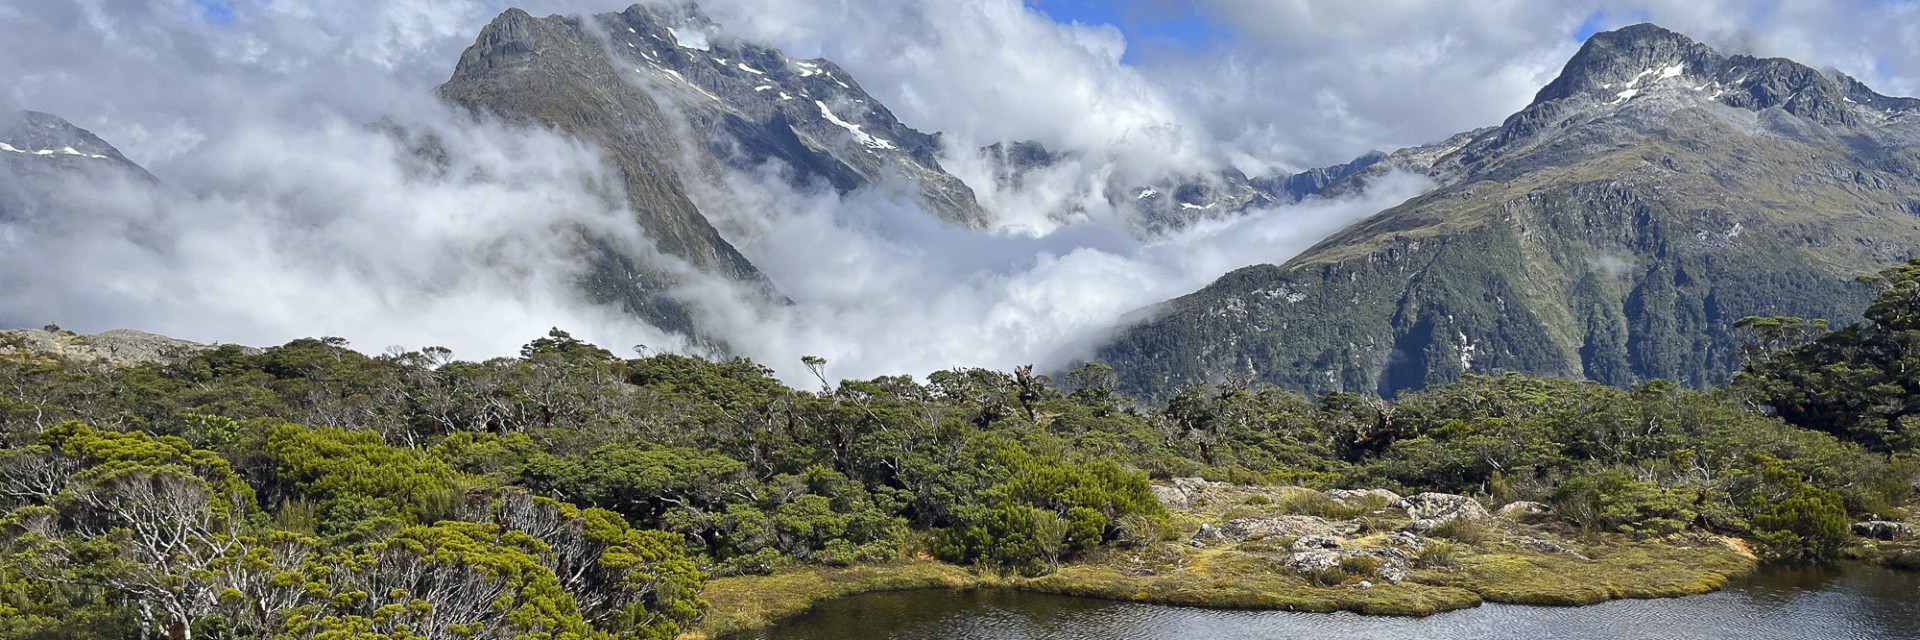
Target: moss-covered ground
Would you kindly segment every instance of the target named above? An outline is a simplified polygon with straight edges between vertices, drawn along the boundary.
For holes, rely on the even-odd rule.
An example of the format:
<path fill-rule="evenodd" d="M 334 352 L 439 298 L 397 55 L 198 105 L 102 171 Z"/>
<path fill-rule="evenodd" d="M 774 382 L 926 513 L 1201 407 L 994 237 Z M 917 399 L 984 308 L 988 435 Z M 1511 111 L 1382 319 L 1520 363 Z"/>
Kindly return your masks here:
<path fill-rule="evenodd" d="M 1483 545 L 1461 555 L 1453 567 L 1418 570 L 1413 579 L 1424 584 L 1465 587 L 1491 602 L 1539 605 L 1587 605 L 1616 599 L 1675 597 L 1713 592 L 1724 588 L 1730 579 L 1753 572 L 1758 562 L 1739 541 L 1702 535 L 1640 541 L 1609 537 L 1576 547 L 1590 559 L 1582 560 L 1566 554 L 1541 552 L 1502 542 Z"/>
<path fill-rule="evenodd" d="M 1410 578 L 1395 585 L 1359 565 L 1305 576 L 1282 568 L 1290 539 L 1258 540 L 1202 546 L 1184 543 L 1191 532 L 1148 548 L 1106 550 L 1088 554 L 1039 578 L 1000 576 L 928 560 L 849 568 L 795 568 L 772 575 L 722 578 L 711 581 L 704 592 L 711 611 L 690 638 L 716 638 L 760 628 L 804 612 L 823 600 L 868 592 L 920 589 L 1010 588 L 1057 594 L 1185 606 L 1422 616 L 1492 602 L 1544 605 L 1583 605 L 1623 598 L 1677 597 L 1714 591 L 1756 568 L 1758 562 L 1739 540 L 1701 534 L 1685 534 L 1649 540 L 1610 535 L 1577 535 L 1569 531 L 1501 521 L 1467 539 L 1429 541 L 1449 552 L 1416 557 Z M 1388 528 L 1401 522 L 1376 517 L 1374 533 L 1348 539 L 1349 548 L 1389 546 Z M 1549 540 L 1581 555 L 1539 550 L 1518 543 L 1522 539 Z M 1195 528 L 1204 517 L 1181 517 L 1183 523 Z"/>
<path fill-rule="evenodd" d="M 1893 569 L 1909 571 L 1920 571 L 1920 540 L 1888 541 L 1862 540 L 1845 550 L 1844 554 L 1848 559 L 1877 564 Z"/>
<path fill-rule="evenodd" d="M 844 568 L 804 567 L 784 570 L 771 575 L 727 577 L 710 580 L 701 594 L 709 603 L 709 611 L 695 630 L 681 637 L 686 640 L 724 637 L 758 629 L 805 612 L 820 602 L 836 598 L 872 592 L 974 587 L 982 584 L 982 579 L 960 567 L 929 560 L 917 560 L 888 564 Z"/>

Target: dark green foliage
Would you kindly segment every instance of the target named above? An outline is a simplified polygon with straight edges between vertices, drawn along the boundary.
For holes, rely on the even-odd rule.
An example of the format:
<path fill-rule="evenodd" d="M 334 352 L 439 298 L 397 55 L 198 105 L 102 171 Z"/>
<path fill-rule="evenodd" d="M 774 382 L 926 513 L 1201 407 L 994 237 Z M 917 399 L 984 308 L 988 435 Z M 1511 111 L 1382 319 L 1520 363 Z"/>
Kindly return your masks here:
<path fill-rule="evenodd" d="M 1920 389 L 1920 258 L 1862 280 L 1877 289 L 1880 296 L 1866 312 L 1866 322 L 1821 335 L 1826 323 L 1787 317 L 1758 317 L 1742 319 L 1740 326 L 1747 333 L 1753 356 L 1739 381 L 1789 423 L 1834 434 L 1880 450 L 1912 450 L 1920 447 L 1920 406 L 1909 401 Z"/>
<path fill-rule="evenodd" d="M 995 465 L 1006 476 L 995 488 L 981 494 L 981 504 L 961 508 L 955 514 L 955 524 L 938 535 L 933 548 L 938 557 L 959 564 L 984 563 L 1008 567 L 1027 576 L 1041 573 L 1072 552 L 1099 546 L 1119 534 L 1117 523 L 1138 518 L 1164 527 L 1168 516 L 1163 506 L 1153 497 L 1143 473 L 1126 470 L 1106 459 L 1079 466 L 1042 459 L 1002 442 L 994 451 Z"/>
<path fill-rule="evenodd" d="M 1551 502 L 1558 513 L 1584 528 L 1649 536 L 1666 535 L 1680 531 L 1690 526 L 1698 516 L 1692 495 L 1651 482 L 1635 480 L 1623 470 L 1612 469 L 1607 471 L 1577 476 L 1566 481 L 1554 492 Z"/>

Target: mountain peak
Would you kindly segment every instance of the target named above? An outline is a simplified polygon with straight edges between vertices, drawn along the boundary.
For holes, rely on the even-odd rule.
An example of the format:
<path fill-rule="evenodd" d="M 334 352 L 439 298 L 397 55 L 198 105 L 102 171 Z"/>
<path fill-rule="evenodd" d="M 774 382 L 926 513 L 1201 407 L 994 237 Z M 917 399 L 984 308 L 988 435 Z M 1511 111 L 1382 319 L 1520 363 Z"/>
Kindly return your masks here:
<path fill-rule="evenodd" d="M 126 163 L 124 156 L 110 144 L 86 130 L 76 126 L 56 115 L 33 111 L 22 111 L 0 116 L 0 152 L 4 152 L 47 157 L 67 157 L 115 160 Z"/>
<path fill-rule="evenodd" d="M 665 3 L 635 3 L 620 13 L 630 23 L 642 23 L 653 22 L 669 27 L 690 27 L 716 29 L 720 26 L 708 16 L 695 2 L 682 2 Z"/>
<path fill-rule="evenodd" d="M 1651 23 L 1642 23 L 1610 31 L 1600 32 L 1589 38 L 1556 79 L 1536 95 L 1535 104 L 1567 98 L 1589 91 L 1613 91 L 1616 95 L 1650 79 L 1656 80 L 1703 72 L 1722 57 L 1714 50 L 1686 36 Z"/>
<path fill-rule="evenodd" d="M 1920 102 L 1884 97 L 1845 76 L 1832 77 L 1794 60 L 1723 54 L 1684 35 L 1649 23 L 1594 34 L 1572 58 L 1555 80 L 1539 91 L 1531 105 L 1510 117 L 1492 137 L 1471 145 L 1459 159 L 1466 165 L 1482 165 L 1529 142 L 1558 138 L 1541 134 L 1613 121 L 1620 116 L 1643 124 L 1611 129 L 1626 136 L 1642 128 L 1647 118 L 1662 119 L 1680 110 L 1730 108 L 1756 112 L 1782 112 L 1817 126 L 1853 129 L 1899 119 L 1920 108 Z"/>

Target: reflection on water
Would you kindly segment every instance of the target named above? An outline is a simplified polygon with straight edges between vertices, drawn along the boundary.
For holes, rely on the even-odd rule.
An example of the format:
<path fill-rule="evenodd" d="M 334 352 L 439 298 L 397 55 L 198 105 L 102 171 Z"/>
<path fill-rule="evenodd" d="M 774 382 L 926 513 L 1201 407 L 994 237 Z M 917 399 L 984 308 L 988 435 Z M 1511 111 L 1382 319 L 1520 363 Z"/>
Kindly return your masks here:
<path fill-rule="evenodd" d="M 1106 640 L 1114 639 L 1171 640 L 1403 639 L 1634 640 L 1661 638 L 1755 640 L 1818 638 L 1920 640 L 1920 575 L 1873 568 L 1854 568 L 1844 571 L 1812 569 L 1767 571 L 1716 594 L 1665 600 L 1617 601 L 1588 607 L 1564 608 L 1491 605 L 1418 619 L 1334 614 L 1208 610 L 1114 602 L 994 590 L 960 592 L 932 591 L 865 595 L 826 603 L 809 614 L 761 634 L 763 640 Z"/>

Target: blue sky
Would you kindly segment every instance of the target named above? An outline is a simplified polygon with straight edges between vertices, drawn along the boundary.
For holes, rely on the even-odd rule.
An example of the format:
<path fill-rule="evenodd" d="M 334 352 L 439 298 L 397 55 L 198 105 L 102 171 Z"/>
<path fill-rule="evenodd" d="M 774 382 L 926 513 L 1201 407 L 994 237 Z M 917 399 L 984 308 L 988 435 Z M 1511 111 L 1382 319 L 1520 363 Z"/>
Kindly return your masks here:
<path fill-rule="evenodd" d="M 202 16 L 207 22 L 218 25 L 229 26 L 234 23 L 235 17 L 229 0 L 194 0 L 202 9 Z"/>
<path fill-rule="evenodd" d="M 1111 24 L 1121 29 L 1130 42 L 1125 62 L 1136 62 L 1143 50 L 1157 49 L 1204 50 L 1226 45 L 1232 34 L 1230 28 L 1209 20 L 1193 0 L 1026 0 L 1027 4 L 1044 12 L 1056 21 L 1066 23 Z M 1644 10 L 1633 15 L 1613 15 L 1596 10 L 1569 37 L 1580 43 L 1599 31 L 1647 20 Z"/>
<path fill-rule="evenodd" d="M 1064 23 L 1111 24 L 1121 29 L 1126 35 L 1130 44 L 1126 59 L 1131 63 L 1143 48 L 1175 48 L 1192 50 L 1209 48 L 1223 43 L 1228 34 L 1205 19 L 1191 0 L 1027 0 L 1028 4 L 1046 13 L 1056 21 Z"/>

